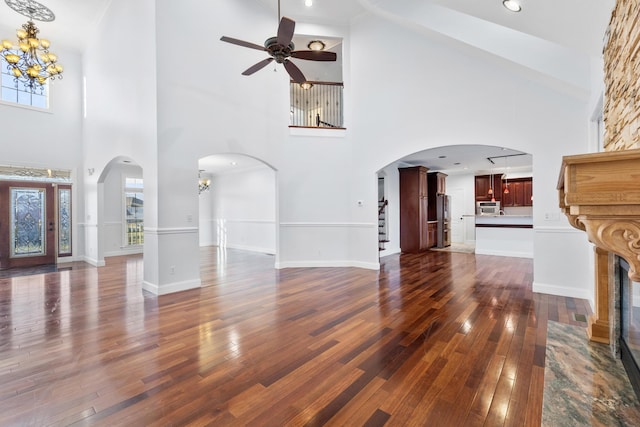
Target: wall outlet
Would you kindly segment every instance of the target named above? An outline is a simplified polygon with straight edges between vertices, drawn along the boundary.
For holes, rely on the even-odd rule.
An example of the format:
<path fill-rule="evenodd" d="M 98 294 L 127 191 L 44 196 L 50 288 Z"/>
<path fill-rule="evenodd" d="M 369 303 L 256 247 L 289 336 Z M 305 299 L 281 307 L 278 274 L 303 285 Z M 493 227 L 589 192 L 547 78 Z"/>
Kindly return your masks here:
<path fill-rule="evenodd" d="M 173 266 L 170 266 L 170 273 L 171 275 L 175 274 L 175 266 L 171 265 Z"/>
<path fill-rule="evenodd" d="M 546 212 L 544 216 L 545 221 L 558 221 L 560 217 L 559 218 L 559 213 L 555 212 Z"/>

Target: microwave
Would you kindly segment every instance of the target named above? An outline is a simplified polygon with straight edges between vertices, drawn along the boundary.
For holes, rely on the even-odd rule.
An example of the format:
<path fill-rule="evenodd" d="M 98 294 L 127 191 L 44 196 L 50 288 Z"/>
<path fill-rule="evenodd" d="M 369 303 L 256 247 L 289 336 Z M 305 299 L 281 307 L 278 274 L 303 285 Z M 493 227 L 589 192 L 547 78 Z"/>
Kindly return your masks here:
<path fill-rule="evenodd" d="M 477 215 L 500 215 L 500 204 L 499 200 L 494 202 L 476 202 L 477 206 Z"/>

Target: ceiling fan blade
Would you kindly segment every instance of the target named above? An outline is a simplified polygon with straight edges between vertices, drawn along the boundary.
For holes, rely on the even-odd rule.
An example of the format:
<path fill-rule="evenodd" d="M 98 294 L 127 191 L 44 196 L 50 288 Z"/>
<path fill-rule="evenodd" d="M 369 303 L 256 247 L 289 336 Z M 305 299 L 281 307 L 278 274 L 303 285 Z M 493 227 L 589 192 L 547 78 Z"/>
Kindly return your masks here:
<path fill-rule="evenodd" d="M 241 74 L 247 76 L 248 76 L 263 68 L 273 61 L 273 58 L 268 58 L 264 60 L 257 63 L 250 67 Z"/>
<path fill-rule="evenodd" d="M 229 37 L 225 36 L 222 36 L 220 40 L 226 42 L 237 45 L 245 47 L 263 51 L 266 51 L 266 47 L 262 46 L 249 42 Z"/>
<path fill-rule="evenodd" d="M 286 17 L 282 17 L 278 28 L 277 39 L 277 43 L 283 46 L 288 46 L 291 42 L 294 34 L 295 28 L 295 21 L 292 20 Z"/>
<path fill-rule="evenodd" d="M 336 61 L 337 56 L 336 53 L 328 51 L 300 50 L 302 51 L 295 51 L 291 52 L 291 56 L 296 58 L 305 60 L 324 61 Z"/>
<path fill-rule="evenodd" d="M 287 61 L 284 61 L 284 66 L 286 70 L 291 77 L 295 82 L 300 84 L 305 82 L 306 80 L 305 76 L 299 68 L 289 60 L 285 60 Z"/>

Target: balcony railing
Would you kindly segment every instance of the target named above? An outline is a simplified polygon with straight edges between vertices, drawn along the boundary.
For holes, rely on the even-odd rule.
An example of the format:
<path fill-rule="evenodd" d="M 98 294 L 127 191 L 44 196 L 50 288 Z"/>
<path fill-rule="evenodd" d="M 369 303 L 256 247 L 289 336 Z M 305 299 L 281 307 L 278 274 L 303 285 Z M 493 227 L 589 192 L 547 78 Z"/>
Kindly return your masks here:
<path fill-rule="evenodd" d="M 306 90 L 301 85 L 294 82 L 290 83 L 290 112 L 291 116 L 290 123 L 290 127 L 308 127 L 333 128 L 344 129 L 343 124 L 343 83 L 319 82 L 311 81 L 312 86 Z"/>

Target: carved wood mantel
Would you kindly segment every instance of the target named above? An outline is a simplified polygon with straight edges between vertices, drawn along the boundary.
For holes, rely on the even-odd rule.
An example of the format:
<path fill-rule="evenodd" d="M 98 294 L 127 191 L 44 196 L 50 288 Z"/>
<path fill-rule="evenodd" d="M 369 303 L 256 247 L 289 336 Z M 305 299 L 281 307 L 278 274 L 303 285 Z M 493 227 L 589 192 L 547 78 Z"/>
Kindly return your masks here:
<path fill-rule="evenodd" d="M 630 264 L 629 276 L 632 281 L 640 282 L 640 149 L 631 150 L 564 156 L 558 184 L 560 208 L 564 210 L 572 226 L 586 232 L 589 240 L 600 249 L 600 258 L 604 251 L 615 253 L 625 259 Z M 595 312 L 589 323 L 589 335 L 594 341 L 609 342 L 608 314 L 609 300 L 609 280 L 603 280 L 601 272 L 596 271 Z"/>

